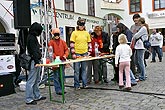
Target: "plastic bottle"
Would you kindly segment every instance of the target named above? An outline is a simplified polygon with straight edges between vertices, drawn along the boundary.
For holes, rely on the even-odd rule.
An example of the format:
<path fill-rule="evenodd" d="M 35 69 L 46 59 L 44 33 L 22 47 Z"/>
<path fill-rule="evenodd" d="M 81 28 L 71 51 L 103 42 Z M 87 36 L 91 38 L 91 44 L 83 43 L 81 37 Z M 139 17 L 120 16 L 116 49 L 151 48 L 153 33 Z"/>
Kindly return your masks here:
<path fill-rule="evenodd" d="M 53 60 L 53 47 L 51 45 L 49 48 L 49 56 L 51 63 Z"/>
<path fill-rule="evenodd" d="M 111 55 L 112 53 L 112 48 L 109 48 L 110 52 Z"/>
<path fill-rule="evenodd" d="M 99 55 L 98 46 L 97 42 L 95 42 L 95 57 L 98 57 Z"/>

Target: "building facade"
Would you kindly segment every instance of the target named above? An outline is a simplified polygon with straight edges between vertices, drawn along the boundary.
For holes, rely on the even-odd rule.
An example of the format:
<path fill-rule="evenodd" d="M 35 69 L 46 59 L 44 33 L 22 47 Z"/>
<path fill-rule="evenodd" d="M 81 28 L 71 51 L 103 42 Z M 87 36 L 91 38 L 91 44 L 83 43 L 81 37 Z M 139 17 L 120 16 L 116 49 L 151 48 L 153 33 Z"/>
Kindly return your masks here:
<path fill-rule="evenodd" d="M 123 0 L 123 1 L 125 5 L 124 18 L 124 22 L 129 28 L 133 23 L 133 22 L 132 18 L 133 14 L 138 13 L 140 14 L 140 16 L 145 18 L 146 22 L 149 26 L 149 28 L 150 30 L 155 28 L 162 32 L 163 35 L 165 35 L 165 0 Z"/>
<path fill-rule="evenodd" d="M 46 24 L 51 24 L 52 27 L 59 27 L 61 31 L 61 38 L 64 39 L 69 45 L 69 41 L 71 33 L 75 30 L 77 25 L 77 19 L 82 18 L 86 19 L 86 29 L 87 31 L 91 29 L 95 26 L 98 25 L 102 26 L 104 30 L 110 33 L 111 32 L 111 28 L 117 21 L 118 20 L 123 19 L 122 17 L 124 13 L 124 9 L 120 8 L 120 3 L 112 2 L 101 0 L 54 0 L 55 5 L 55 9 L 56 15 L 53 11 L 52 4 L 53 0 L 52 1 L 51 3 L 47 3 L 48 6 L 51 5 L 50 12 L 47 12 L 47 13 L 49 17 L 47 18 L 43 17 L 45 16 L 44 10 L 45 6 L 45 0 L 30 0 L 31 19 L 31 23 L 36 22 L 38 22 L 45 25 L 45 18 L 48 22 Z M 1 3 L 0 7 L 1 11 L 0 18 L 0 33 L 13 33 L 16 35 L 16 39 L 17 41 L 19 30 L 20 29 L 14 29 L 14 22 L 13 5 L 13 1 L 5 0 L 1 0 L 0 3 Z M 56 22 L 55 20 L 54 16 L 55 18 L 56 16 Z"/>
<path fill-rule="evenodd" d="M 55 23 L 54 16 L 55 16 L 52 10 L 52 13 L 51 11 L 49 16 L 52 16 L 52 20 L 50 17 L 50 19 L 52 23 L 52 27 L 59 27 L 62 33 L 61 34 L 61 38 L 63 38 L 69 45 L 69 42 L 70 36 L 73 30 L 75 30 L 75 29 L 77 25 L 77 21 L 79 18 L 83 18 L 86 19 L 86 29 L 87 31 L 93 28 L 94 26 L 99 25 L 103 27 L 103 30 L 109 32 L 107 33 L 111 33 L 111 28 L 118 20 L 123 19 L 122 17 L 124 13 L 124 8 L 123 10 L 120 6 L 120 3 L 106 1 L 100 0 L 58 0 L 54 0 L 55 2 L 56 14 L 57 24 Z M 39 14 L 40 7 L 36 6 L 37 7 L 33 7 L 31 15 L 32 15 L 32 21 L 43 21 L 39 19 L 40 17 L 40 12 Z M 38 3 L 36 0 L 31 0 L 33 1 L 33 5 Z"/>
<path fill-rule="evenodd" d="M 130 28 L 130 27 L 133 23 L 132 17 L 135 13 L 139 13 L 140 15 L 146 19 L 146 23 L 148 23 L 150 29 L 157 28 L 165 35 L 165 1 L 163 0 L 54 0 L 56 12 L 56 17 L 57 23 L 55 23 L 55 20 L 53 10 L 50 11 L 50 16 L 49 21 L 51 21 L 52 28 L 53 27 L 57 27 L 57 26 L 61 29 L 62 35 L 61 33 L 62 38 L 68 42 L 70 35 L 73 30 L 75 30 L 77 20 L 81 17 L 86 19 L 86 28 L 87 30 L 91 29 L 95 26 L 97 25 L 101 25 L 105 31 L 106 31 L 110 34 L 111 34 L 111 30 L 113 26 L 119 22 L 123 22 L 126 26 Z M 18 34 L 17 34 L 18 29 L 14 29 L 13 5 L 13 0 L 1 0 L 0 3 L 0 8 L 1 12 L 0 17 L 0 33 L 15 33 L 17 38 Z M 40 3 L 44 4 L 44 0 L 30 0 L 31 4 L 31 23 L 36 22 L 44 23 L 43 16 L 44 16 L 43 12 L 40 11 L 41 8 L 44 9 L 44 5 L 40 6 Z"/>

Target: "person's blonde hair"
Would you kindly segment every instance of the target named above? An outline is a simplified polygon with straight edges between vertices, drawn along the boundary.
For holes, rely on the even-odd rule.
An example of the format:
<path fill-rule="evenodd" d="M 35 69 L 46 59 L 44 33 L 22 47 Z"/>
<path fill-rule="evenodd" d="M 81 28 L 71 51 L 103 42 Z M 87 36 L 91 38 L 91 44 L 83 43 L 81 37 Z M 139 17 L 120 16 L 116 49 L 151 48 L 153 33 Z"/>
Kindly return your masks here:
<path fill-rule="evenodd" d="M 120 34 L 118 38 L 118 42 L 121 44 L 127 44 L 128 41 L 126 35 L 124 34 Z"/>

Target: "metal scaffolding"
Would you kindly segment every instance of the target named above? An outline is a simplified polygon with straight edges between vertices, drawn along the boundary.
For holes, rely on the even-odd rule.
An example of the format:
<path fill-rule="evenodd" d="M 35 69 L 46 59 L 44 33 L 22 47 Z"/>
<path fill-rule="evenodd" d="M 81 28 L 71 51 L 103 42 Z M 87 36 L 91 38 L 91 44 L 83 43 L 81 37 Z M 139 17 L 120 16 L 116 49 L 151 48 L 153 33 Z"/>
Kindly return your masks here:
<path fill-rule="evenodd" d="M 39 0 L 40 8 L 40 21 L 44 29 L 44 30 L 42 34 L 41 40 L 42 48 L 43 57 L 45 60 L 48 54 L 47 51 L 48 53 L 47 49 L 48 51 L 48 42 L 51 38 L 51 30 L 53 27 L 57 27 L 57 22 L 56 18 L 55 5 L 54 0 Z M 41 80 L 43 79 L 44 73 L 44 67 L 42 67 Z M 53 16 L 54 18 L 55 21 L 53 23 Z M 53 25 L 54 23 L 55 25 L 55 26 Z"/>
<path fill-rule="evenodd" d="M 51 29 L 55 27 L 59 27 L 57 25 L 56 13 L 55 8 L 55 4 L 54 0 L 38 0 L 38 3 L 36 3 L 37 5 L 33 7 L 38 7 L 39 9 L 40 22 L 43 28 L 43 30 L 40 40 L 40 42 L 42 46 L 42 58 L 45 59 L 47 58 L 48 54 L 48 42 L 51 38 L 52 37 L 51 33 Z M 42 67 L 41 80 L 43 79 L 44 73 L 44 69 L 45 71 L 44 67 Z M 33 9 L 31 10 L 35 12 Z"/>

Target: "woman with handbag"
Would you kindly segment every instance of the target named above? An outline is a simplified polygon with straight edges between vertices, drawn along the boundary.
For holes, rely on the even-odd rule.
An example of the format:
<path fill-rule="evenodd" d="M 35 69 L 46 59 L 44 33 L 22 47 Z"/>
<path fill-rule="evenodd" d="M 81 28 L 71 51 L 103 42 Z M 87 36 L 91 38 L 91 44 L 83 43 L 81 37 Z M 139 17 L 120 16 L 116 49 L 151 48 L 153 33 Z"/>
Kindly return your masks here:
<path fill-rule="evenodd" d="M 141 27 L 140 28 L 138 32 L 133 36 L 133 40 L 135 41 L 135 45 L 134 46 L 135 51 L 134 58 L 135 56 L 134 60 L 135 58 L 135 64 L 136 64 L 138 69 L 140 73 L 139 75 L 139 79 L 140 81 L 144 81 L 146 78 L 145 74 L 146 75 L 145 69 L 144 56 L 145 48 L 143 42 L 144 41 L 148 39 L 148 35 L 149 31 L 148 26 L 145 22 L 145 19 L 144 18 L 140 18 L 138 22 Z"/>

